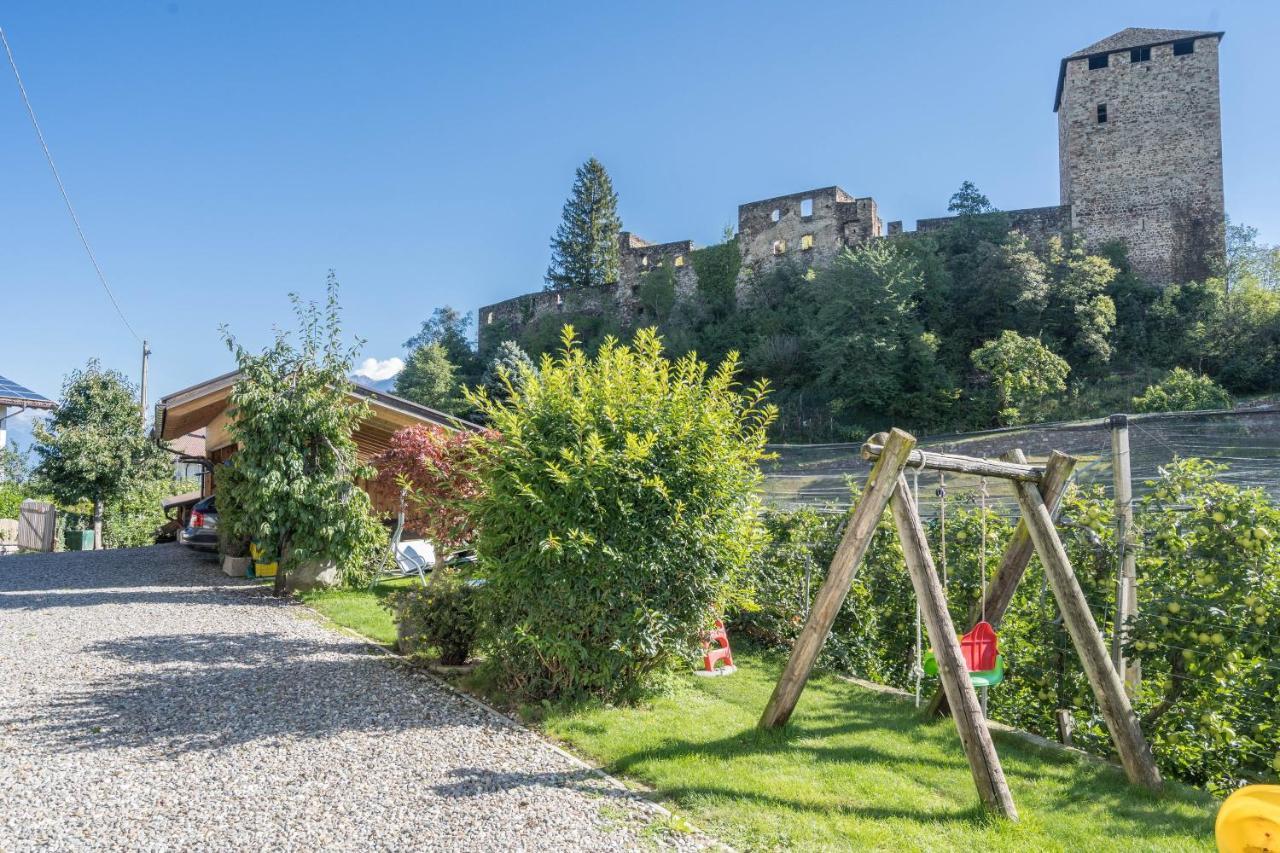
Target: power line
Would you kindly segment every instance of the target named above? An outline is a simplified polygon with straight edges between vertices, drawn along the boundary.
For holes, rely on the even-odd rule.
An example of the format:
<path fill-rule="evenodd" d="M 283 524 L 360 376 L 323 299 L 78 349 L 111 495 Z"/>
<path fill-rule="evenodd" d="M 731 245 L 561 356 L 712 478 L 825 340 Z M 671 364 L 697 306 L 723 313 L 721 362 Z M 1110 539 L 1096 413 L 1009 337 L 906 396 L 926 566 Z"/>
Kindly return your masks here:
<path fill-rule="evenodd" d="M 128 321 L 108 284 L 102 269 L 91 248 L 53 159 L 35 114 L 21 77 L 13 54 L 2 27 L 0 27 L 0 42 L 2 42 L 31 122 L 80 240 L 96 272 L 98 278 L 119 317 L 135 340 L 142 340 Z"/>

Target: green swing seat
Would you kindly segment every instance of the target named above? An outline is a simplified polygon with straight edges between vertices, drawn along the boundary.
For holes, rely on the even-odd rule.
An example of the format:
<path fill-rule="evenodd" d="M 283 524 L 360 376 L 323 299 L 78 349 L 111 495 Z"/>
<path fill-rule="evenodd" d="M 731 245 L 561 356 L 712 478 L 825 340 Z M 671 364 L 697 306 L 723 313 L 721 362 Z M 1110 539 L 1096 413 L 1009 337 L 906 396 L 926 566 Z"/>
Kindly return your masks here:
<path fill-rule="evenodd" d="M 969 671 L 970 683 L 976 688 L 992 687 L 1002 682 L 1004 678 L 1005 664 L 1003 655 L 997 655 L 995 665 L 992 669 L 984 671 Z M 923 670 L 926 676 L 934 677 L 938 676 L 938 667 L 933 652 L 929 650 L 923 662 Z"/>
<path fill-rule="evenodd" d="M 991 688 L 1004 680 L 1005 665 L 1003 657 L 998 651 L 998 640 L 992 626 L 985 621 L 980 621 L 970 632 L 960 637 L 960 643 L 965 662 L 968 668 L 971 684 L 976 688 Z M 924 658 L 922 669 L 926 675 L 936 677 L 938 673 L 938 665 L 934 654 L 931 649 Z"/>

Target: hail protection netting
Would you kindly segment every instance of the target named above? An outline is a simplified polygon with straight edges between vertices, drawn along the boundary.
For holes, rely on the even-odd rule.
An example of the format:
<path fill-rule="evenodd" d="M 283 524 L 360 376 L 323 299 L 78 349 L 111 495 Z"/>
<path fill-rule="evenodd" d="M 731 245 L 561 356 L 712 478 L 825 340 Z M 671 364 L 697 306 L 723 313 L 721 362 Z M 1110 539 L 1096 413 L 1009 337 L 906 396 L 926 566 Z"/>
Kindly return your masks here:
<path fill-rule="evenodd" d="M 1147 482 L 1157 477 L 1160 467 L 1177 458 L 1197 457 L 1228 466 L 1219 478 L 1236 486 L 1265 488 L 1274 499 L 1280 500 L 1280 405 L 1224 412 L 1203 412 L 1133 415 L 1128 418 L 1132 476 L 1135 499 L 1147 493 Z M 1022 448 L 1032 464 L 1041 464 L 1054 449 L 1076 456 L 1075 481 L 1085 485 L 1099 484 L 1110 494 L 1112 487 L 1111 431 L 1106 418 L 1068 423 L 1056 423 L 922 438 L 919 446 L 930 450 L 996 459 L 1012 448 Z M 803 506 L 836 512 L 851 506 L 849 477 L 861 483 L 871 468 L 860 456 L 860 443 L 802 445 L 778 444 L 768 447 L 778 458 L 764 464 L 764 497 L 768 505 L 782 509 Z M 928 471 L 920 474 L 920 512 L 926 519 L 937 515 L 939 507 L 939 473 Z M 993 480 L 988 481 L 989 506 L 1014 519 L 1018 508 L 1009 482 Z M 945 474 L 947 500 L 969 500 L 979 492 L 978 478 Z"/>

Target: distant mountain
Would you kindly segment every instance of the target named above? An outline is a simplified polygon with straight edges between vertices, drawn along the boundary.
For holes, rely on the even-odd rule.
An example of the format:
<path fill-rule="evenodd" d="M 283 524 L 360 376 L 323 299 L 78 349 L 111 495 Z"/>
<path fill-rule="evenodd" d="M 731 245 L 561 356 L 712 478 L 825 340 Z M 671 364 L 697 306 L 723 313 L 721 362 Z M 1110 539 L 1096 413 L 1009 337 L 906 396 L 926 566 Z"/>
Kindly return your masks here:
<path fill-rule="evenodd" d="M 356 384 L 363 387 L 382 392 L 394 394 L 395 390 L 396 376 L 381 380 L 373 380 L 367 377 L 353 375 L 349 378 Z"/>

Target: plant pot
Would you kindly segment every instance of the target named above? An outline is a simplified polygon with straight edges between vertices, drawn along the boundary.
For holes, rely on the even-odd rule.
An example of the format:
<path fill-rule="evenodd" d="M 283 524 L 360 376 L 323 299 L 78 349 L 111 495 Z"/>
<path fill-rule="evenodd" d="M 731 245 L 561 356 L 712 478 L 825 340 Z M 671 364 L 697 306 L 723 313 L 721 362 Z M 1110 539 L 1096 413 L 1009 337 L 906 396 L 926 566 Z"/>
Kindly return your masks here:
<path fill-rule="evenodd" d="M 242 578 L 247 577 L 251 561 L 249 557 L 240 557 L 224 556 L 222 562 L 222 569 L 225 574 L 231 577 L 238 577 Z"/>

